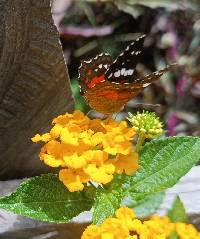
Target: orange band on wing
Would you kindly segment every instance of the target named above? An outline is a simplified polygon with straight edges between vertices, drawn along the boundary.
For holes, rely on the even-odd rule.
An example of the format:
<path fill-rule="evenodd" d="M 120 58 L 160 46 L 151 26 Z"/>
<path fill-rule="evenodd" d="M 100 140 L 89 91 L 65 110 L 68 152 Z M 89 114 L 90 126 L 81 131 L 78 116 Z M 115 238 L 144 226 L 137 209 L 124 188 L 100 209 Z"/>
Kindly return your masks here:
<path fill-rule="evenodd" d="M 104 97 L 108 99 L 116 100 L 120 100 L 129 98 L 130 96 L 129 92 L 117 92 L 113 90 L 114 91 L 109 90 L 111 91 L 104 91 L 100 92 L 100 93 L 99 95 Z"/>
<path fill-rule="evenodd" d="M 91 81 L 87 84 L 88 88 L 92 88 L 97 84 L 101 82 L 104 82 L 105 80 L 104 75 L 102 75 L 98 77 L 95 77 L 91 80 L 93 81 Z"/>

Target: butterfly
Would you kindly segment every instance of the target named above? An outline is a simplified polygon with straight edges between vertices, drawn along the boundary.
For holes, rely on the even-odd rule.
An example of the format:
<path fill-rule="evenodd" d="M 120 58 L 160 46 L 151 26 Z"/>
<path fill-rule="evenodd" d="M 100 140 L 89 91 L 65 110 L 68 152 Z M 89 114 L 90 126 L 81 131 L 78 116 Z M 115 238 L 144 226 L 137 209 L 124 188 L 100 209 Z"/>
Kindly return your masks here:
<path fill-rule="evenodd" d="M 84 97 L 91 108 L 96 111 L 107 115 L 115 113 L 121 111 L 124 107 L 127 102 L 134 97 L 139 94 L 142 90 L 153 82 L 160 78 L 163 74 L 170 70 L 175 64 L 172 64 L 163 69 L 154 72 L 143 77 L 139 77 L 136 67 L 141 58 L 145 35 L 142 35 L 126 47 L 125 51 L 119 55 L 117 59 L 113 61 L 110 55 L 106 53 L 102 53 L 98 55 L 92 59 L 88 61 L 82 61 L 79 70 L 79 80 L 80 92 Z"/>

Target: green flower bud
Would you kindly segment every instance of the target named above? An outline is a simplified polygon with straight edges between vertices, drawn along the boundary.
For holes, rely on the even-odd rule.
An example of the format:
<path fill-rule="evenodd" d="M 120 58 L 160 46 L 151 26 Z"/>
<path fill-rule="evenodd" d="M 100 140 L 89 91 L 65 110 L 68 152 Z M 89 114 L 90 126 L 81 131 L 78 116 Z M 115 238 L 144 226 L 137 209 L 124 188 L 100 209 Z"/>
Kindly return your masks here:
<path fill-rule="evenodd" d="M 133 128 L 137 134 L 142 136 L 145 138 L 154 138 L 161 135 L 164 131 L 163 130 L 163 125 L 159 118 L 159 117 L 155 116 L 157 115 L 153 112 L 144 111 L 141 113 L 137 112 L 137 114 L 135 115 L 130 114 L 132 113 L 128 113 L 129 117 L 127 118 L 130 122 L 131 123 Z"/>

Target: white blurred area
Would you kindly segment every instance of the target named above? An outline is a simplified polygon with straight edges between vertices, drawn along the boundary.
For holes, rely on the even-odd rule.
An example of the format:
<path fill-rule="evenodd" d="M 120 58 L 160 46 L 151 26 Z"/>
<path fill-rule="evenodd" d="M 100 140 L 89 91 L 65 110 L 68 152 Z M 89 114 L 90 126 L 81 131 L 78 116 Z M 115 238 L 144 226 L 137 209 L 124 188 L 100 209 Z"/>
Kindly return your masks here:
<path fill-rule="evenodd" d="M 52 0 L 52 4 L 51 2 L 52 8 L 52 13 L 55 24 L 57 27 L 58 29 L 61 20 L 62 20 L 66 12 L 66 11 L 70 6 L 72 2 L 72 0 Z"/>

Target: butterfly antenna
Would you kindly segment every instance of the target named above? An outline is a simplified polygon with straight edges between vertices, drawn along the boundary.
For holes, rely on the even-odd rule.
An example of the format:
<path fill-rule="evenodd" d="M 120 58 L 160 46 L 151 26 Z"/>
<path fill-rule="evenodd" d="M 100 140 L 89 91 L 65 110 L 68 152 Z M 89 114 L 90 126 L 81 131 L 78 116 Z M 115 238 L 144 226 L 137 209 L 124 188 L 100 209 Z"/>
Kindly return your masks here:
<path fill-rule="evenodd" d="M 157 108 L 163 106 L 160 104 L 153 104 L 139 103 L 134 103 L 133 106 L 133 108 L 139 108 L 152 109 Z"/>

